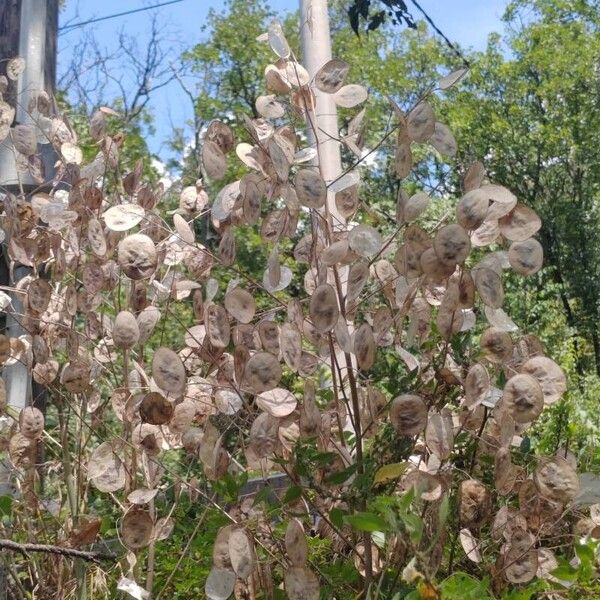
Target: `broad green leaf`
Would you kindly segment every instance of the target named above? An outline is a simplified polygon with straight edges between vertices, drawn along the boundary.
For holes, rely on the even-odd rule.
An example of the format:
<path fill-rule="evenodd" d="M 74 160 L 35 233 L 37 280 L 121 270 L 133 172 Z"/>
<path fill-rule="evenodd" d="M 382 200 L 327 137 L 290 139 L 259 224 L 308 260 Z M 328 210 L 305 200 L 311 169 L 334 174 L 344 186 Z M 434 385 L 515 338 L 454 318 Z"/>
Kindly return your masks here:
<path fill-rule="evenodd" d="M 447 578 L 440 584 L 440 588 L 442 600 L 492 600 L 492 596 L 488 592 L 488 580 L 480 581 L 463 572 L 458 571 L 454 573 Z"/>
<path fill-rule="evenodd" d="M 381 483 L 394 479 L 396 479 L 405 473 L 406 469 L 408 468 L 408 464 L 404 462 L 405 463 L 393 463 L 382 466 L 376 473 L 373 481 L 375 485 Z"/>
<path fill-rule="evenodd" d="M 10 516 L 12 509 L 13 500 L 10 496 L 4 495 L 0 497 L 0 516 Z"/>
<path fill-rule="evenodd" d="M 344 521 L 349 524 L 355 529 L 368 532 L 379 531 L 384 531 L 387 529 L 387 525 L 384 519 L 379 516 L 372 513 L 358 512 L 344 517 Z"/>

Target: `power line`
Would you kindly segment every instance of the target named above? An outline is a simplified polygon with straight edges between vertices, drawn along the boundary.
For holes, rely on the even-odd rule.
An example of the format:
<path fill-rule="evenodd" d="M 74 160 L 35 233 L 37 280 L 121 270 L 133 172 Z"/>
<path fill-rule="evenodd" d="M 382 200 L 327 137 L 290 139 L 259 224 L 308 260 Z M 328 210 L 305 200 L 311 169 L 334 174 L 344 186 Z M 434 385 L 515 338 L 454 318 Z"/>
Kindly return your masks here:
<path fill-rule="evenodd" d="M 160 3 L 128 11 L 113 14 L 67 25 L 59 28 L 60 33 L 67 33 L 74 29 L 90 24 L 123 16 L 154 9 L 182 2 L 185 0 L 171 0 L 169 1 Z"/>
<path fill-rule="evenodd" d="M 470 63 L 459 50 L 436 25 L 432 19 L 423 8 L 422 8 L 417 0 L 411 0 L 412 4 L 419 10 L 425 19 L 438 35 L 444 40 L 446 44 L 453 53 L 462 60 L 463 64 L 467 67 L 470 67 Z"/>

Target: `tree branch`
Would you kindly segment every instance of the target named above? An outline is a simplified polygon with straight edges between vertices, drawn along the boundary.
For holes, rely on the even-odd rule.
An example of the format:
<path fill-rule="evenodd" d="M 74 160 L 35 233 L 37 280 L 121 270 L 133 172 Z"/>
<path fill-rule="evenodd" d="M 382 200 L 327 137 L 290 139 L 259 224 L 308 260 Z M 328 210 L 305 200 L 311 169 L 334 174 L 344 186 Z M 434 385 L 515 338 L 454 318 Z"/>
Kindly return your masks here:
<path fill-rule="evenodd" d="M 28 552 L 38 552 L 63 555 L 68 557 L 79 558 L 99 564 L 101 560 L 115 560 L 115 556 L 111 554 L 107 554 L 91 551 L 85 551 L 53 545 L 28 543 L 20 543 L 7 539 L 0 539 L 0 549 L 15 551 L 27 556 Z"/>

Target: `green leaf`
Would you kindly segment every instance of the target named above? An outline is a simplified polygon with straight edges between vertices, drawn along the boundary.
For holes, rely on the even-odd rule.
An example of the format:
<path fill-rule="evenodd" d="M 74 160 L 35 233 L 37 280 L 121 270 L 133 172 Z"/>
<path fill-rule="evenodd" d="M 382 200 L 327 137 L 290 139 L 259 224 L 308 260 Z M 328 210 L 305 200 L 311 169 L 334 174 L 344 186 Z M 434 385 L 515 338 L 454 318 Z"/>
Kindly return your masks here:
<path fill-rule="evenodd" d="M 334 473 L 331 475 L 325 478 L 325 481 L 335 485 L 343 483 L 350 477 L 355 473 L 357 465 L 351 465 L 351 466 L 339 472 Z"/>
<path fill-rule="evenodd" d="M 12 511 L 12 507 L 13 501 L 12 497 L 5 495 L 0 496 L 0 516 L 10 516 Z"/>
<path fill-rule="evenodd" d="M 346 513 L 342 510 L 338 508 L 332 508 L 329 513 L 329 517 L 331 521 L 336 527 L 341 529 L 344 524 L 344 517 Z"/>
<path fill-rule="evenodd" d="M 375 484 L 386 482 L 393 479 L 396 479 L 405 473 L 408 465 L 405 461 L 400 463 L 393 463 L 385 465 L 378 469 L 375 475 L 373 482 Z"/>
<path fill-rule="evenodd" d="M 440 584 L 440 588 L 442 600 L 491 600 L 491 596 L 488 592 L 488 583 L 486 579 L 480 581 L 463 572 L 458 571 L 454 573 L 447 578 Z"/>
<path fill-rule="evenodd" d="M 401 519 L 405 526 L 413 543 L 418 544 L 421 540 L 424 525 L 422 519 L 417 515 L 411 513 L 401 514 Z"/>
<path fill-rule="evenodd" d="M 361 531 L 371 532 L 376 531 L 385 531 L 387 527 L 386 521 L 379 516 L 372 513 L 358 512 L 344 517 L 344 521 L 349 524 L 354 528 Z"/>
<path fill-rule="evenodd" d="M 559 559 L 559 567 L 553 570 L 550 574 L 558 579 L 566 581 L 571 581 L 576 579 L 577 575 L 577 569 L 572 566 L 565 559 Z"/>
<path fill-rule="evenodd" d="M 582 563 L 589 563 L 593 562 L 594 558 L 594 552 L 592 548 L 588 545 L 584 544 L 577 544 L 575 547 L 576 553 L 578 557 Z"/>
<path fill-rule="evenodd" d="M 283 498 L 283 504 L 286 504 L 294 502 L 302 496 L 302 488 L 298 486 L 292 486 L 287 489 L 285 494 Z"/>

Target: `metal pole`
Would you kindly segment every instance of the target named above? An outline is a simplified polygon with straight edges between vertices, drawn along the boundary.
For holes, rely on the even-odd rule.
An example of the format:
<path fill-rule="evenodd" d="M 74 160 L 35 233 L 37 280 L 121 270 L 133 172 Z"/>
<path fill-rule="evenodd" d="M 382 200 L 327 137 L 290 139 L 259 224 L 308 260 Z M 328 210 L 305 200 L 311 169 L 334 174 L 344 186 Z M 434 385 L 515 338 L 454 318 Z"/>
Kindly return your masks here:
<path fill-rule="evenodd" d="M 342 171 L 337 114 L 337 109 L 332 96 L 315 89 L 316 105 L 313 117 L 308 123 L 308 132 L 309 142 L 317 147 L 319 154 L 319 164 L 322 177 L 329 183 L 340 176 Z M 321 67 L 332 58 L 330 29 L 327 0 L 300 0 L 300 20 L 303 64 L 312 78 Z M 333 218 L 334 227 L 344 221 L 337 210 L 331 193 L 328 202 L 329 211 Z"/>

